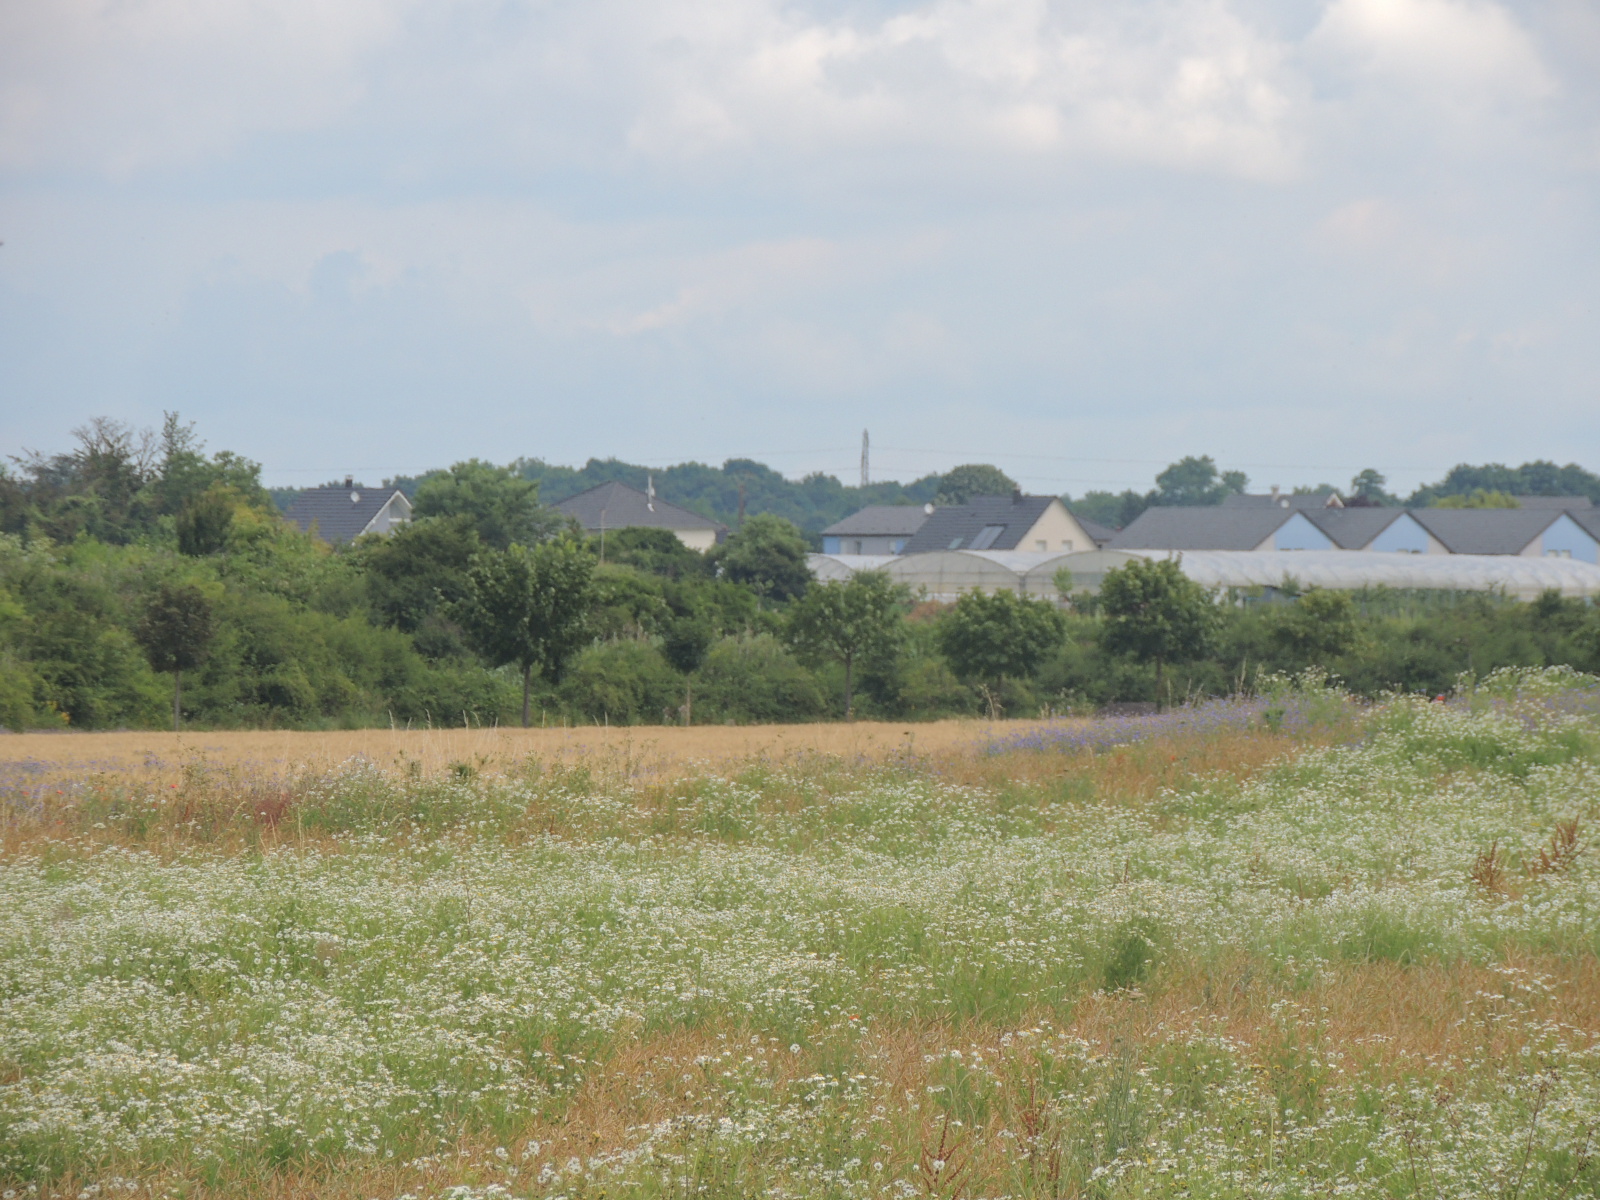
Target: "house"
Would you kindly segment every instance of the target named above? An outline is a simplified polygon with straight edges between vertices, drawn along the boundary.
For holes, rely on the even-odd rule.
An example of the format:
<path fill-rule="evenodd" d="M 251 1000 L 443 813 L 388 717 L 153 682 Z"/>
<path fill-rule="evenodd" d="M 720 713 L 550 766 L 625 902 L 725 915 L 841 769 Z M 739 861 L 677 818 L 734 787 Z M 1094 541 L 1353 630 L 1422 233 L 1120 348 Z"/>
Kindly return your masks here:
<path fill-rule="evenodd" d="M 1009 497 L 977 497 L 965 504 L 936 507 L 905 544 L 902 553 L 909 554 L 952 550 L 1013 551 L 1032 553 L 1068 553 L 1094 549 L 1096 542 L 1057 496 L 1027 496 L 1018 492 Z"/>
<path fill-rule="evenodd" d="M 640 527 L 670 529 L 688 549 L 704 552 L 712 548 L 727 532 L 726 527 L 716 521 L 623 484 L 614 482 L 599 485 L 557 503 L 553 507 L 576 520 L 589 534 L 597 536 L 606 531 Z"/>
<path fill-rule="evenodd" d="M 895 555 L 903 553 L 907 543 L 934 511 L 934 505 L 923 506 L 901 505 L 870 505 L 822 530 L 823 553 L 831 555 Z"/>
<path fill-rule="evenodd" d="M 1381 507 L 1345 507 L 1315 510 L 1306 514 L 1315 525 L 1330 537 L 1337 547 L 1342 550 L 1434 554 L 1450 553 L 1445 546 L 1422 526 L 1407 510 Z"/>
<path fill-rule="evenodd" d="M 364 534 L 371 533 L 386 535 L 410 520 L 412 505 L 400 490 L 392 487 L 368 488 L 355 484 L 351 477 L 347 477 L 343 485 L 307 489 L 301 492 L 285 512 L 285 519 L 304 531 L 331 543 L 347 543 Z"/>
<path fill-rule="evenodd" d="M 1332 550 L 1338 548 L 1329 534 L 1321 530 L 1306 511 L 1286 506 L 1152 506 L 1111 539 L 1107 550 L 1224 550 L 1247 551 Z"/>
<path fill-rule="evenodd" d="M 1544 556 L 1574 558 L 1594 564 L 1600 557 L 1600 532 L 1595 528 L 1594 511 L 1574 513 L 1554 506 L 1511 509 L 1453 509 L 1429 508 L 1408 510 L 1413 518 L 1451 554 Z"/>

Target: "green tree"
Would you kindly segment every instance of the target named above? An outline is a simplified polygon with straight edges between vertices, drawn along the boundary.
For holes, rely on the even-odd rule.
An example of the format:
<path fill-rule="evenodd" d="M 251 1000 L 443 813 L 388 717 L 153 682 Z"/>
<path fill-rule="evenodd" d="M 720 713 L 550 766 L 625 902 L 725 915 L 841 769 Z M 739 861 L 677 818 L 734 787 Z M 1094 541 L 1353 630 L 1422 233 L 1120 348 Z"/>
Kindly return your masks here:
<path fill-rule="evenodd" d="M 595 561 L 574 539 L 559 539 L 530 548 L 516 543 L 504 550 L 484 550 L 473 557 L 466 574 L 464 599 L 453 608 L 472 646 L 493 666 L 516 664 L 522 672 L 522 723 L 529 726 L 531 678 L 535 670 L 552 682 L 558 679 L 567 660 L 583 644 Z"/>
<path fill-rule="evenodd" d="M 935 503 L 942 505 L 964 505 L 979 496 L 1008 496 L 1017 490 L 1017 484 L 998 468 L 988 464 L 966 464 L 955 467 L 940 478 Z"/>
<path fill-rule="evenodd" d="M 1300 666 L 1325 663 L 1329 659 L 1348 653 L 1356 645 L 1358 634 L 1356 609 L 1348 592 L 1311 588 L 1300 595 L 1294 603 L 1275 607 L 1272 638 L 1280 652 Z"/>
<path fill-rule="evenodd" d="M 540 507 L 538 484 L 519 477 L 510 469 L 474 459 L 454 464 L 448 471 L 428 476 L 417 489 L 413 505 L 413 518 L 448 517 L 467 517 L 484 545 L 503 550 L 514 544 L 530 545 L 554 535 L 565 524 L 559 513 Z"/>
<path fill-rule="evenodd" d="M 1359 506 L 1378 507 L 1390 507 L 1399 505 L 1399 499 L 1386 490 L 1387 478 L 1375 469 L 1366 468 L 1352 478 L 1350 486 L 1350 500 Z"/>
<path fill-rule="evenodd" d="M 759 514 L 748 519 L 744 526 L 713 551 L 714 559 L 724 578 L 747 587 L 764 599 L 780 602 L 796 599 L 804 593 L 812 577 L 807 561 L 809 547 L 803 533 L 788 520 L 768 514 Z"/>
<path fill-rule="evenodd" d="M 196 668 L 204 661 L 215 632 L 215 621 L 211 603 L 199 588 L 190 584 L 161 586 L 135 627 L 134 634 L 154 670 L 171 673 L 174 678 L 173 707 L 173 727 L 176 732 L 181 727 L 182 671 Z"/>
<path fill-rule="evenodd" d="M 225 550 L 234 515 L 235 500 L 226 487 L 214 485 L 205 491 L 190 498 L 178 512 L 175 523 L 179 551 L 186 556 L 205 557 Z"/>
<path fill-rule="evenodd" d="M 1150 498 L 1150 504 L 1166 506 L 1219 505 L 1228 494 L 1243 493 L 1249 481 L 1242 472 L 1232 471 L 1219 473 L 1212 457 L 1208 456 L 1188 456 L 1170 465 L 1156 476 L 1156 489 Z"/>
<path fill-rule="evenodd" d="M 939 649 L 958 676 L 978 686 L 986 698 L 991 717 L 998 715 L 998 694 L 1002 679 L 1026 679 L 1034 675 L 1045 658 L 1062 644 L 1066 628 L 1065 617 L 1047 601 L 1005 590 L 989 594 L 977 591 L 964 593 L 939 623 L 937 636 Z"/>
<path fill-rule="evenodd" d="M 669 529 L 645 527 L 626 527 L 607 532 L 604 545 L 605 562 L 632 566 L 646 573 L 676 580 L 705 573 L 706 555 L 689 548 Z M 599 553 L 600 538 L 590 538 L 591 551 Z"/>
<path fill-rule="evenodd" d="M 1103 615 L 1103 643 L 1109 651 L 1156 664 L 1157 705 L 1161 705 L 1166 664 L 1196 660 L 1210 652 L 1219 622 L 1217 607 L 1209 593 L 1183 573 L 1177 560 L 1135 560 L 1105 573 L 1100 590 L 1100 608 Z"/>
<path fill-rule="evenodd" d="M 903 613 L 908 601 L 905 588 L 894 584 L 885 572 L 859 572 L 846 582 L 833 581 L 813 585 L 790 612 L 790 639 L 803 658 L 840 661 L 844 669 L 844 720 L 852 720 L 854 672 L 858 664 L 890 657 L 903 638 Z"/>

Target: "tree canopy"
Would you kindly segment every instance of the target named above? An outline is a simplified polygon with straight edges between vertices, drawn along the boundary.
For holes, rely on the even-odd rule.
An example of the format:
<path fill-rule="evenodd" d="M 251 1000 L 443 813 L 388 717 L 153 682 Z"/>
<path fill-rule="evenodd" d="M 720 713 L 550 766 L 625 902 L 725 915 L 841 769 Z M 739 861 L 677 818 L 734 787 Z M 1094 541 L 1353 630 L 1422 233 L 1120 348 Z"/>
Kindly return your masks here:
<path fill-rule="evenodd" d="M 748 587 L 765 599 L 780 603 L 799 598 L 813 578 L 807 562 L 809 547 L 803 534 L 790 521 L 768 514 L 760 514 L 748 519 L 743 528 L 731 534 L 724 543 L 712 552 L 712 560 L 725 578 Z"/>
<path fill-rule="evenodd" d="M 934 503 L 942 505 L 964 505 L 979 496 L 1008 496 L 1017 490 L 1017 484 L 999 468 L 986 464 L 968 464 L 955 467 L 940 478 Z"/>
<path fill-rule="evenodd" d="M 858 572 L 850 580 L 813 584 L 790 612 L 790 637 L 803 656 L 839 661 L 844 667 L 844 716 L 847 721 L 853 718 L 853 684 L 855 668 L 867 660 L 888 660 L 903 638 L 902 612 L 910 605 L 905 587 L 895 585 L 885 572 Z"/>
<path fill-rule="evenodd" d="M 519 477 L 511 468 L 498 466 L 476 459 L 456 463 L 447 471 L 428 476 L 417 489 L 413 505 L 413 518 L 467 517 L 484 545 L 502 550 L 514 543 L 529 545 L 552 535 L 566 523 L 559 514 L 540 506 L 538 484 Z"/>
<path fill-rule="evenodd" d="M 1161 701 L 1165 667 L 1168 663 L 1190 661 L 1210 651 L 1218 622 L 1217 609 L 1209 592 L 1183 574 L 1177 560 L 1135 560 L 1109 571 L 1103 577 L 1099 600 L 1104 623 L 1102 641 L 1108 650 L 1156 664 L 1158 705 Z"/>
<path fill-rule="evenodd" d="M 1003 679 L 1024 679 L 1036 673 L 1044 659 L 1062 644 L 1067 626 L 1063 614 L 1046 600 L 1028 597 L 1006 590 L 990 594 L 974 591 L 962 595 L 938 625 L 938 646 L 958 676 L 983 689 L 992 716 L 997 714 L 996 694 Z"/>

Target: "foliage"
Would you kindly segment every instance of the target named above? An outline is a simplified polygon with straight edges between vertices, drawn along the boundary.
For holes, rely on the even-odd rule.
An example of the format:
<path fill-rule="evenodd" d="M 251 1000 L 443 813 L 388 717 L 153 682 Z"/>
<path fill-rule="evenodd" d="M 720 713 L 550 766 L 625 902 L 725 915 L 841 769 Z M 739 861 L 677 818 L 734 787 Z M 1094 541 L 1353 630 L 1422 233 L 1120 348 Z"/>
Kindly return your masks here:
<path fill-rule="evenodd" d="M 1219 473 L 1211 456 L 1188 456 L 1169 466 L 1156 476 L 1156 489 L 1151 498 L 1151 504 L 1164 506 L 1217 505 L 1228 495 L 1245 492 L 1248 482 L 1243 472 L 1229 471 Z"/>
<path fill-rule="evenodd" d="M 1355 606 L 1349 592 L 1313 588 L 1304 592 L 1293 603 L 1274 606 L 1272 635 L 1282 654 L 1282 662 L 1295 667 L 1321 665 L 1347 654 L 1355 648 L 1359 634 Z"/>
<path fill-rule="evenodd" d="M 1399 498 L 1385 490 L 1387 481 L 1386 477 L 1375 469 L 1366 468 L 1352 478 L 1347 501 L 1357 506 L 1380 507 L 1391 507 L 1400 505 Z"/>
<path fill-rule="evenodd" d="M 349 551 L 348 562 L 360 573 L 365 583 L 367 605 L 381 623 L 417 636 L 419 646 L 435 658 L 456 657 L 461 650 L 455 627 L 444 614 L 464 599 L 468 566 L 482 547 L 473 519 L 464 513 L 453 516 L 413 520 L 386 536 L 365 536 Z"/>
<path fill-rule="evenodd" d="M 162 584 L 134 628 L 134 635 L 154 669 L 160 672 L 180 672 L 198 667 L 204 660 L 215 633 L 215 622 L 212 604 L 201 590 L 192 584 Z"/>
<path fill-rule="evenodd" d="M 1445 496 L 1469 496 L 1478 491 L 1504 493 L 1512 496 L 1525 495 L 1552 496 L 1558 495 L 1585 496 L 1600 505 L 1600 477 L 1574 464 L 1561 466 L 1542 460 L 1526 463 L 1514 468 L 1499 464 L 1470 465 L 1460 464 L 1450 470 L 1442 481 L 1420 487 L 1408 498 L 1407 504 L 1413 507 L 1431 506 Z"/>
<path fill-rule="evenodd" d="M 732 582 L 746 586 L 762 598 L 780 603 L 798 598 L 811 581 L 811 572 L 807 563 L 808 545 L 804 537 L 793 524 L 779 517 L 764 514 L 752 517 L 711 554 L 711 558 L 723 577 Z"/>
<path fill-rule="evenodd" d="M 706 555 L 689 548 L 669 529 L 642 527 L 628 527 L 608 532 L 605 537 L 603 562 L 632 566 L 646 573 L 676 580 L 705 574 L 707 567 Z M 590 539 L 590 551 L 600 558 L 601 538 L 594 537 Z"/>
<path fill-rule="evenodd" d="M 940 478 L 934 503 L 940 505 L 961 505 L 983 496 L 1011 496 L 1019 486 L 1001 470 L 989 464 L 966 464 L 954 468 Z"/>
<path fill-rule="evenodd" d="M 1445 509 L 1514 509 L 1522 507 L 1514 495 L 1499 491 L 1490 491 L 1479 488 L 1468 494 L 1454 494 L 1442 496 L 1433 502 L 1433 507 Z"/>
<path fill-rule="evenodd" d="M 1034 674 L 1065 637 L 1065 618 L 1051 603 L 1005 590 L 989 594 L 975 591 L 964 594 L 938 624 L 938 645 L 957 675 L 989 692 L 991 715 L 995 714 L 995 694 L 1004 678 L 1024 679 Z"/>
<path fill-rule="evenodd" d="M 428 476 L 417 489 L 413 505 L 413 518 L 448 517 L 466 518 L 484 545 L 503 551 L 514 543 L 528 545 L 549 538 L 566 523 L 558 513 L 540 507 L 538 485 L 518 476 L 512 468 L 495 466 L 477 459 L 454 464 L 448 471 Z"/>
<path fill-rule="evenodd" d="M 773 635 L 764 633 L 721 638 L 711 646 L 694 678 L 694 719 L 700 723 L 733 723 L 802 722 L 821 718 L 828 707 L 817 681 Z"/>
<path fill-rule="evenodd" d="M 789 613 L 790 640 L 805 658 L 840 661 L 844 669 L 843 715 L 846 720 L 853 718 L 854 670 L 860 663 L 890 658 L 901 641 L 903 625 L 902 615 L 910 600 L 905 588 L 894 584 L 885 572 L 856 572 L 849 581 L 814 584 Z"/>
<path fill-rule="evenodd" d="M 587 722 L 611 725 L 657 724 L 672 722 L 684 698 L 684 681 L 655 644 L 642 640 L 618 640 L 595 645 L 577 654 L 562 682 L 560 693 L 568 707 Z"/>
<path fill-rule="evenodd" d="M 1103 642 L 1108 650 L 1156 664 L 1158 704 L 1161 700 L 1161 683 L 1166 663 L 1199 659 L 1211 650 L 1217 625 L 1217 607 L 1211 595 L 1183 574 L 1176 560 L 1135 560 L 1105 573 L 1100 592 L 1100 607 L 1104 620 Z"/>
<path fill-rule="evenodd" d="M 187 499 L 177 513 L 175 524 L 178 550 L 183 554 L 194 557 L 201 557 L 222 552 L 227 546 L 236 504 L 230 489 L 219 485 L 214 485 L 205 491 Z"/>
<path fill-rule="evenodd" d="M 521 670 L 523 688 L 522 723 L 530 724 L 530 681 L 535 672 L 551 682 L 558 680 L 566 662 L 584 641 L 594 561 L 574 539 L 561 539 L 530 548 L 515 543 L 505 550 L 484 550 L 475 555 L 468 566 L 463 600 L 451 608 L 474 647 L 492 666 L 515 665 Z"/>

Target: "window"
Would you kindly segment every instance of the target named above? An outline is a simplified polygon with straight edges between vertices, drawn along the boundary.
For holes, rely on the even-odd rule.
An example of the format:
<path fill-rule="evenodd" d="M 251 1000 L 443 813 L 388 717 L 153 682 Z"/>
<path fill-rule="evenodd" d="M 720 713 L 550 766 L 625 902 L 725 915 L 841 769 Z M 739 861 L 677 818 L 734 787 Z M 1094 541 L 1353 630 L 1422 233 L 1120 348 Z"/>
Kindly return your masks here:
<path fill-rule="evenodd" d="M 1069 553 L 1073 551 L 1073 543 L 1071 539 L 1063 539 L 1061 543 L 1061 550 Z"/>
<path fill-rule="evenodd" d="M 977 550 L 985 550 L 991 548 L 1005 530 L 1005 525 L 986 525 L 972 541 L 970 549 Z"/>
<path fill-rule="evenodd" d="M 964 539 L 960 537 L 952 539 L 947 548 L 950 550 L 956 550 L 961 548 Z"/>
<path fill-rule="evenodd" d="M 849 553 L 859 555 L 862 553 L 862 543 L 860 539 L 849 542 Z"/>
<path fill-rule="evenodd" d="M 1544 553 L 1546 557 L 1571 558 L 1572 554 L 1571 549 L 1546 549 Z"/>
<path fill-rule="evenodd" d="M 1039 552 L 1046 552 L 1048 549 L 1048 543 L 1046 539 L 1037 539 L 1035 542 L 1035 549 Z"/>
<path fill-rule="evenodd" d="M 906 539 L 896 539 L 892 544 L 892 554 L 903 554 L 906 541 Z"/>

